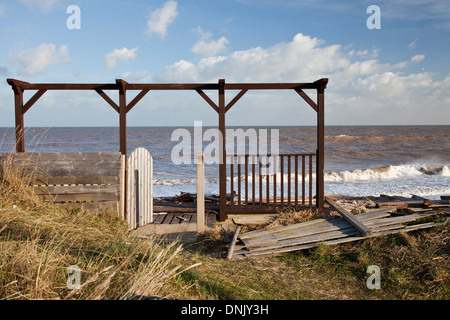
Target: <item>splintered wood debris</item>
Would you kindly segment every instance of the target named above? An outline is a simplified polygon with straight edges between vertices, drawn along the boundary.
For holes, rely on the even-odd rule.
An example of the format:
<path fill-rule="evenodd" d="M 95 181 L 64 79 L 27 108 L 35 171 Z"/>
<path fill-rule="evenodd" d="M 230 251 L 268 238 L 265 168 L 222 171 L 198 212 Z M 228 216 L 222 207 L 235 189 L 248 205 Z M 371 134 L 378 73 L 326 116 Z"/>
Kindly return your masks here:
<path fill-rule="evenodd" d="M 448 222 L 429 222 L 419 223 L 419 221 L 413 225 L 404 224 L 442 213 L 448 214 L 449 200 L 436 201 L 418 200 L 407 202 L 396 201 L 388 206 L 383 203 L 375 209 L 371 209 L 364 213 L 354 215 L 338 205 L 331 198 L 326 198 L 325 202 L 334 210 L 338 212 L 341 217 L 333 216 L 290 225 L 277 227 L 269 230 L 262 229 L 239 234 L 240 227 L 238 226 L 227 256 L 228 259 L 277 254 L 285 252 L 302 250 L 316 247 L 322 244 L 333 245 L 389 234 L 401 232 L 406 232 L 438 226 Z"/>

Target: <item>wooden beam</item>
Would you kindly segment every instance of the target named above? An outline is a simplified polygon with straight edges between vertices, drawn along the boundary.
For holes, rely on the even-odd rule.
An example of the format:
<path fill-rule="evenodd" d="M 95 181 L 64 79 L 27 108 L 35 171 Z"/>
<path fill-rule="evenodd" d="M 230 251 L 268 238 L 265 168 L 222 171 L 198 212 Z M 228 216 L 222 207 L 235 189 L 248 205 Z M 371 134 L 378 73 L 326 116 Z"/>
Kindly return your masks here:
<path fill-rule="evenodd" d="M 119 89 L 119 83 L 113 83 L 37 83 L 33 84 L 15 79 L 7 79 L 9 84 L 18 86 L 23 90 L 38 90 L 42 89 L 49 90 L 94 90 L 98 89 L 103 90 L 115 90 Z M 272 90 L 305 89 L 317 89 L 326 85 L 328 79 L 324 78 L 311 83 L 227 83 L 224 88 L 226 90 Z M 212 83 L 164 83 L 160 84 L 148 83 L 127 84 L 127 90 L 142 90 L 146 89 L 151 90 L 218 90 L 218 84 Z"/>
<path fill-rule="evenodd" d="M 216 112 L 219 113 L 219 109 L 217 105 L 200 89 L 196 89 L 197 92 Z"/>
<path fill-rule="evenodd" d="M 334 201 L 327 197 L 326 196 L 325 201 L 325 202 L 329 204 L 332 207 L 345 219 L 357 229 L 365 236 L 367 236 L 371 234 L 371 232 L 369 228 L 358 219 L 346 210 L 340 206 Z"/>
<path fill-rule="evenodd" d="M 295 91 L 311 106 L 317 113 L 318 109 L 317 104 L 301 89 L 295 89 Z"/>
<path fill-rule="evenodd" d="M 127 106 L 127 114 L 144 96 L 151 90 L 147 89 L 143 89 Z"/>
<path fill-rule="evenodd" d="M 47 90 L 45 89 L 40 89 L 33 95 L 23 107 L 22 110 L 23 114 L 25 114 L 34 104 Z"/>
<path fill-rule="evenodd" d="M 225 122 L 225 80 L 221 78 L 218 83 L 219 85 L 218 96 L 219 104 L 218 108 L 219 118 L 219 130 L 221 134 L 221 138 L 219 142 L 219 194 L 220 202 L 219 215 L 220 221 L 225 221 L 227 218 L 226 207 L 227 209 L 226 196 L 226 177 L 227 179 L 226 170 L 226 137 L 225 133 L 226 129 Z"/>
<path fill-rule="evenodd" d="M 225 109 L 225 112 L 228 112 L 231 107 L 248 91 L 248 89 L 244 89 L 240 91 L 231 102 L 228 103 Z"/>
<path fill-rule="evenodd" d="M 95 89 L 96 92 L 109 104 L 118 112 L 119 112 L 119 107 L 108 95 L 103 92 L 103 90 L 99 89 Z"/>

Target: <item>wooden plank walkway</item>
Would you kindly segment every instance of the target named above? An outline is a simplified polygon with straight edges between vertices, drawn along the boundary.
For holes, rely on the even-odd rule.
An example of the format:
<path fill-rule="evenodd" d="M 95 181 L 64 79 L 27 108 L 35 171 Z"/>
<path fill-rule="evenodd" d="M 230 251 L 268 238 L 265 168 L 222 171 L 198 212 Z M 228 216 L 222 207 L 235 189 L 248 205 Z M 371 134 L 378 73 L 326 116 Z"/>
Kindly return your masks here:
<path fill-rule="evenodd" d="M 197 214 L 175 213 L 168 213 L 166 214 L 154 214 L 154 220 L 151 224 L 171 224 L 171 225 L 175 224 L 196 223 L 197 221 Z M 207 214 L 206 220 L 208 227 L 214 227 L 216 219 L 216 214 Z"/>

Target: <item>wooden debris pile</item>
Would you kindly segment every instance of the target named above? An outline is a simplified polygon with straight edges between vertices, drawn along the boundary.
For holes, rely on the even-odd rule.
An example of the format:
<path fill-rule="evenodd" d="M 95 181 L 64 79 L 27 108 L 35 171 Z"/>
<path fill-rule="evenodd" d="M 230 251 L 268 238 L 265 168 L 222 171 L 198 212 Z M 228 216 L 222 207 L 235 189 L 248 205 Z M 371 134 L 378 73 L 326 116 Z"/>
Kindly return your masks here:
<path fill-rule="evenodd" d="M 430 228 L 447 222 L 421 222 L 420 219 L 443 213 L 448 215 L 450 205 L 448 200 L 433 201 L 423 200 L 415 200 L 408 203 L 399 201 L 376 203 L 377 208 L 368 210 L 364 213 L 354 215 L 338 205 L 331 198 L 326 198 L 325 202 L 334 210 L 339 213 L 340 217 L 333 216 L 275 228 L 270 230 L 263 229 L 239 234 L 240 226 L 237 227 L 228 255 L 228 259 L 275 254 L 312 248 L 322 244 L 333 245 L 394 233 Z M 412 222 L 415 224 L 405 225 Z"/>

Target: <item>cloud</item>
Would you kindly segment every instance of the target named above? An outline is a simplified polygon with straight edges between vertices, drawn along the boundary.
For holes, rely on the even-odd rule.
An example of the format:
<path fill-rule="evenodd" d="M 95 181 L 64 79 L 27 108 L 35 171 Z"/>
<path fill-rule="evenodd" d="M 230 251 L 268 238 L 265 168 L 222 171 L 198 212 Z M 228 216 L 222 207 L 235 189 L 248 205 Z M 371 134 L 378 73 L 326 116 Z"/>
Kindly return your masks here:
<path fill-rule="evenodd" d="M 281 42 L 269 47 L 257 47 L 233 52 L 227 55 L 202 58 L 196 63 L 186 60 L 181 60 L 166 67 L 162 73 L 154 77 L 157 82 L 215 82 L 222 77 L 228 82 L 311 82 L 321 78 L 329 78 L 326 102 L 326 113 L 330 115 L 327 122 L 337 124 L 429 124 L 450 119 L 450 108 L 441 108 L 450 103 L 450 74 L 445 80 L 437 81 L 432 73 L 406 73 L 409 61 L 400 61 L 393 63 L 383 63 L 379 57 L 363 50 L 355 53 L 338 44 L 326 44 L 323 40 L 299 33 L 289 42 Z M 272 110 L 246 99 L 246 108 L 259 108 L 258 114 L 254 116 L 255 121 L 259 119 L 264 122 Z M 269 105 L 299 104 L 298 100 L 282 99 L 268 94 L 264 99 Z M 416 54 L 410 62 L 418 62 L 423 60 L 426 56 Z M 433 102 L 430 113 L 424 114 L 423 105 L 429 105 Z M 286 115 L 283 124 L 294 124 L 292 118 Z M 251 97 L 252 92 L 243 99 Z"/>
<path fill-rule="evenodd" d="M 18 52 L 15 53 L 13 59 L 16 59 L 22 67 L 19 71 L 20 74 L 29 76 L 33 76 L 44 71 L 44 69 L 51 65 L 56 64 L 67 62 L 71 61 L 68 47 L 62 44 L 57 51 L 57 45 L 49 43 L 50 44 L 42 44 L 36 48 L 31 49 Z"/>
<path fill-rule="evenodd" d="M 150 82 L 151 80 L 151 75 L 147 72 L 149 71 L 143 70 L 145 71 L 131 72 L 126 72 L 121 75 L 121 78 L 127 82 L 140 83 Z"/>
<path fill-rule="evenodd" d="M 105 57 L 105 62 L 107 69 L 111 69 L 115 68 L 118 63 L 125 63 L 135 59 L 137 55 L 136 51 L 138 50 L 138 47 L 132 48 L 134 49 L 129 49 L 125 47 L 121 48 L 123 49 L 115 49 L 111 52 L 106 54 Z"/>
<path fill-rule="evenodd" d="M 168 66 L 160 76 L 165 81 L 172 81 L 178 78 L 188 81 L 215 81 L 222 77 L 232 81 L 251 82 L 300 81 L 307 79 L 319 78 L 331 71 L 348 66 L 350 62 L 341 51 L 341 45 L 333 45 L 321 47 L 324 41 L 299 33 L 289 43 L 280 43 L 268 48 L 257 47 L 246 50 L 236 51 L 225 56 L 215 56 L 202 58 L 196 65 L 188 61 L 182 60 L 172 65 Z"/>
<path fill-rule="evenodd" d="M 412 57 L 411 60 L 412 63 L 416 63 L 421 61 L 425 59 L 425 55 L 416 55 Z"/>
<path fill-rule="evenodd" d="M 149 36 L 156 34 L 163 38 L 166 36 L 168 27 L 174 22 L 178 14 L 177 9 L 177 1 L 167 1 L 162 8 L 157 9 L 151 13 L 147 21 L 147 25 L 144 31 L 145 34 Z"/>
<path fill-rule="evenodd" d="M 52 11 L 59 4 L 59 0 L 20 0 L 18 1 L 33 9 L 36 8 L 40 9 L 43 13 L 48 13 Z"/>
<path fill-rule="evenodd" d="M 227 38 L 223 37 L 217 40 L 209 40 L 213 35 L 209 32 L 205 32 L 199 27 L 193 30 L 198 35 L 199 39 L 192 48 L 191 51 L 196 54 L 204 56 L 213 56 L 224 51 L 226 47 L 229 42 Z"/>

